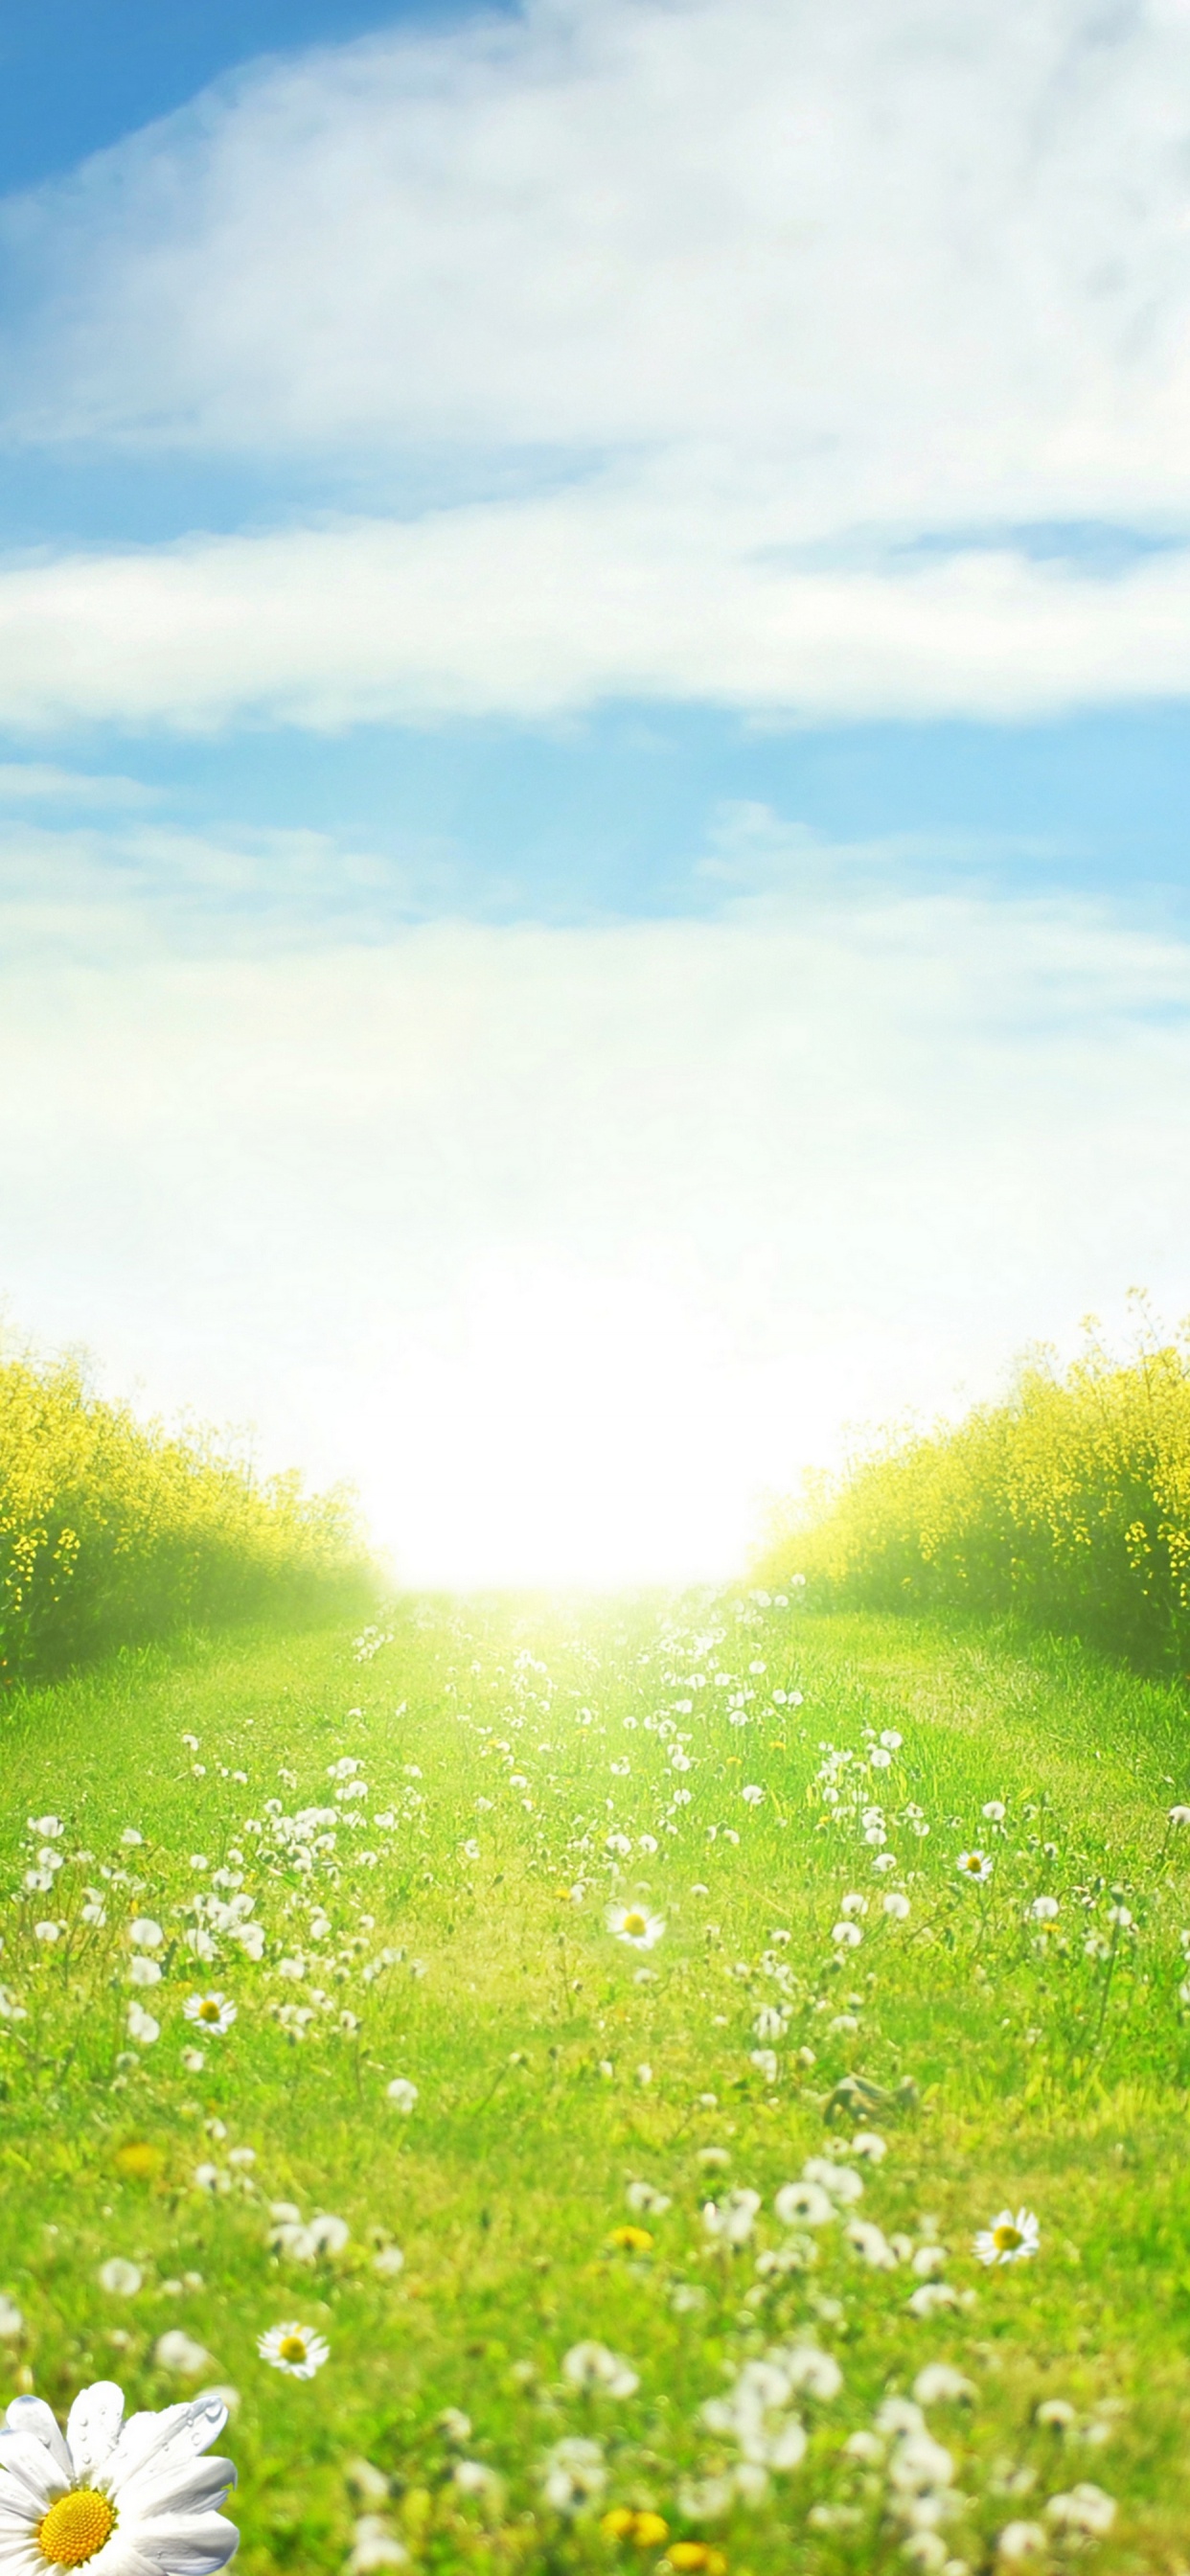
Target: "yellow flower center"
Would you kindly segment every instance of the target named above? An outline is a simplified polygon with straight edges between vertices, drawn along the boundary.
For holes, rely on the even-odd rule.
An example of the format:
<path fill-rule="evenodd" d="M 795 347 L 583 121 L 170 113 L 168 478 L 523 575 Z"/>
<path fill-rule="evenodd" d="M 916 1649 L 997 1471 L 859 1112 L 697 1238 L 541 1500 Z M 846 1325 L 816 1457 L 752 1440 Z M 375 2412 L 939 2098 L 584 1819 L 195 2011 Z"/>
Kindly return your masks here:
<path fill-rule="evenodd" d="M 221 2006 L 212 1999 L 205 1999 L 200 2006 L 197 2019 L 206 2023 L 216 2023 L 220 2018 Z"/>
<path fill-rule="evenodd" d="M 1012 2252 L 1020 2248 L 1024 2241 L 1023 2233 L 1011 2224 L 1002 2224 L 993 2229 L 993 2242 L 998 2253 Z"/>
<path fill-rule="evenodd" d="M 108 2498 L 96 2490 L 84 2488 L 67 2492 L 53 2504 L 38 2526 L 37 2539 L 43 2557 L 52 2565 L 72 2570 L 92 2559 L 108 2540 L 116 2524 L 115 2510 Z"/>
<path fill-rule="evenodd" d="M 647 1932 L 647 1921 L 643 1914 L 636 1912 L 628 1912 L 625 1916 L 623 1926 L 624 1931 L 634 1938 L 639 1938 Z"/>
<path fill-rule="evenodd" d="M 283 2337 L 279 2346 L 279 2357 L 285 2362 L 301 2364 L 308 2359 L 306 2339 L 300 2334 L 290 2334 Z"/>

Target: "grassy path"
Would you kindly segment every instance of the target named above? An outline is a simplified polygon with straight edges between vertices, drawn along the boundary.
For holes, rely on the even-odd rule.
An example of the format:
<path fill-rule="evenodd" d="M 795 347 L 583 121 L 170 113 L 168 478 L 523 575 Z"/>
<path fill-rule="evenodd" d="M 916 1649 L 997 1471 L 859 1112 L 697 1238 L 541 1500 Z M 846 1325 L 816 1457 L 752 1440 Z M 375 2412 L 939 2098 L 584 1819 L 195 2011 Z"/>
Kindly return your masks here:
<path fill-rule="evenodd" d="M 1126 1680 L 1079 1655 L 871 1620 L 806 1620 L 792 1603 L 703 1597 L 594 1607 L 402 1602 L 380 1644 L 325 1633 L 144 1658 L 5 1707 L 0 2036 L 0 2375 L 63 2406 L 86 2379 L 114 2375 L 141 2404 L 213 2383 L 232 2387 L 246 2567 L 522 2569 L 973 2570 L 1015 2564 L 1177 2572 L 1190 2565 L 1190 1987 L 1190 1833 L 1166 1817 L 1190 1792 L 1190 1740 L 1182 1695 Z M 987 2269 L 972 2239 L 1007 2207 L 1037 2214 L 1040 2252 Z M 330 2345 L 312 2379 L 271 2368 L 256 2339 L 281 2323 Z"/>

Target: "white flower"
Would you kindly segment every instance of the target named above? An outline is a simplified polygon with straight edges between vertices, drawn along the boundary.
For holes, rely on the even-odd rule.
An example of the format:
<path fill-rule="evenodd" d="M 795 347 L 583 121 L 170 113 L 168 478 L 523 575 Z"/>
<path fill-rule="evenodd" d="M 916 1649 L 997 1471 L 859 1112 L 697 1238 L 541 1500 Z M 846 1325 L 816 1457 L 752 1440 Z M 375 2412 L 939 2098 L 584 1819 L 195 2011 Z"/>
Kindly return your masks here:
<path fill-rule="evenodd" d="M 707 2400 L 701 2409 L 703 2420 L 710 2430 L 733 2438 L 746 2464 L 762 2470 L 790 2470 L 799 2466 L 807 2446 L 806 2432 L 797 2415 L 788 2410 L 795 2385 L 785 2364 L 786 2356 L 779 2351 L 761 2359 L 745 2362 L 725 2398 Z"/>
<path fill-rule="evenodd" d="M 649 2182 L 642 2180 L 630 2181 L 626 2188 L 626 2204 L 635 2212 L 658 2216 L 663 2215 L 671 2206 L 671 2197 L 659 2191 Z"/>
<path fill-rule="evenodd" d="M 395 2078 L 386 2086 L 386 2097 L 403 2116 L 410 2116 L 419 2097 L 419 2088 L 407 2078 Z"/>
<path fill-rule="evenodd" d="M 137 1828 L 127 1827 L 121 1833 L 120 1840 L 122 1845 L 131 1848 L 143 1845 L 144 1836 Z"/>
<path fill-rule="evenodd" d="M 848 2244 L 873 2268 L 887 2270 L 896 2269 L 898 2257 L 881 2230 L 874 2222 L 853 2219 L 848 2225 L 846 2232 Z"/>
<path fill-rule="evenodd" d="M 752 2026 L 754 2034 L 759 2041 L 767 2043 L 784 2036 L 785 2020 L 781 2012 L 774 2007 L 766 2005 L 761 2007 L 754 2019 Z"/>
<path fill-rule="evenodd" d="M 956 1865 L 960 1874 L 978 1883 L 983 1883 L 990 1879 L 993 1865 L 991 1857 L 977 1850 L 960 1853 Z"/>
<path fill-rule="evenodd" d="M 200 2458 L 226 2423 L 227 2407 L 211 2394 L 156 2413 L 140 2412 L 123 2425 L 123 2392 L 111 2382 L 98 2382 L 81 2391 L 71 2407 L 64 2437 L 47 2403 L 28 2395 L 10 2404 L 0 2442 L 0 2492 L 5 2562 L 13 2568 L 91 2568 L 97 2576 L 140 2576 L 146 2566 L 187 2570 L 187 2576 L 211 2576 L 228 2562 L 239 2542 L 235 2526 L 218 2511 L 236 2475 L 229 2460 Z"/>
<path fill-rule="evenodd" d="M 918 2374 L 913 2385 L 914 2400 L 923 2407 L 942 2402 L 970 2402 L 974 2397 L 975 2391 L 972 2383 L 949 2365 L 944 2363 L 934 2363 L 924 2367 Z"/>
<path fill-rule="evenodd" d="M 193 1994 L 186 1999 L 184 2010 L 186 2019 L 215 2034 L 224 2034 L 237 2018 L 237 2006 L 222 1991 L 203 1994 Z"/>
<path fill-rule="evenodd" d="M 47 1944 L 56 1943 L 64 1927 L 57 1921 L 43 1920 L 36 1923 L 33 1927 L 35 1938 Z"/>
<path fill-rule="evenodd" d="M 895 1752 L 900 1749 L 903 1741 L 901 1733 L 891 1729 L 882 1730 L 879 1741 L 884 1749 Z"/>
<path fill-rule="evenodd" d="M 262 2358 L 286 2374 L 307 2380 L 312 2378 L 329 2357 L 329 2347 L 324 2338 L 294 2321 L 287 2321 L 270 2328 L 258 2338 L 257 2349 Z"/>
<path fill-rule="evenodd" d="M 816 2228 L 830 2223 L 836 2215 L 835 2204 L 817 2182 L 805 2180 L 784 2185 L 777 2193 L 774 2205 L 778 2218 L 784 2226 L 792 2228 Z"/>
<path fill-rule="evenodd" d="M 887 2143 L 878 2133 L 862 2131 L 852 2139 L 851 2152 L 869 2163 L 880 2163 L 887 2153 Z"/>
<path fill-rule="evenodd" d="M 834 2202 L 840 2205 L 851 2205 L 862 2197 L 864 2188 L 861 2176 L 848 2166 L 826 2158 L 810 2158 L 803 2167 L 803 2180 L 818 2184 Z"/>
<path fill-rule="evenodd" d="M 628 2361 L 597 2341 L 583 2341 L 570 2349 L 563 2358 L 562 2371 L 573 2386 L 588 2391 L 598 2390 L 615 2397 L 630 2397 L 639 2387 L 639 2376 Z"/>
<path fill-rule="evenodd" d="M 848 1919 L 837 1922 L 832 1928 L 831 1939 L 834 1944 L 839 1947 L 858 1948 L 862 1940 L 862 1932 L 857 1924 Z"/>
<path fill-rule="evenodd" d="M 65 1830 L 64 1823 L 56 1816 L 51 1814 L 35 1819 L 27 1819 L 28 1830 L 42 1840 L 56 1839 L 62 1836 Z"/>
<path fill-rule="evenodd" d="M 1049 1894 L 1041 1894 L 1034 1898 L 1026 1910 L 1029 1919 L 1041 1922 L 1051 1921 L 1056 1918 L 1059 1912 L 1059 1901 Z"/>
<path fill-rule="evenodd" d="M 156 2343 L 153 2357 L 157 2366 L 181 2377 L 196 2377 L 206 2369 L 212 2358 L 201 2344 L 180 2329 L 172 2329 L 163 2334 Z"/>
<path fill-rule="evenodd" d="M 137 1954 L 131 1961 L 129 1971 L 129 1979 L 132 1984 L 142 1987 L 153 1987 L 162 1980 L 162 1970 L 156 1961 L 148 1957 Z"/>
<path fill-rule="evenodd" d="M 21 2311 L 14 2301 L 5 2294 L 0 2293 L 0 2341 L 13 2341 L 20 2337 L 24 2328 L 24 2319 Z"/>
<path fill-rule="evenodd" d="M 765 1792 L 762 1786 L 754 1784 L 744 1785 L 741 1791 L 741 1796 L 744 1802 L 752 1806 L 758 1806 L 763 1800 Z"/>
<path fill-rule="evenodd" d="M 365 2515 L 356 2519 L 353 2528 L 353 2544 L 348 2563 L 351 2576 L 374 2576 L 374 2572 L 382 2568 L 407 2567 L 410 2563 L 409 2554 L 404 2546 L 389 2530 L 382 2517 L 375 2515 Z"/>
<path fill-rule="evenodd" d="M 944 2309 L 956 2308 L 959 2304 L 959 2295 L 950 2284 L 942 2280 L 927 2280 L 911 2294 L 906 2303 L 909 2313 L 920 2319 L 927 2319 Z"/>
<path fill-rule="evenodd" d="M 997 1800 L 993 1800 L 984 1804 L 981 1811 L 984 1819 L 995 1822 L 1002 1822 L 1005 1816 L 1006 1810 L 1004 1802 Z"/>
<path fill-rule="evenodd" d="M 750 2052 L 750 2063 L 760 2074 L 765 2083 L 771 2086 L 777 2082 L 779 2061 L 775 2053 L 770 2049 L 760 2048 Z"/>
<path fill-rule="evenodd" d="M 732 2190 L 719 2202 L 710 2201 L 703 2206 L 702 2215 L 704 2227 L 709 2236 L 732 2246 L 742 2245 L 752 2233 L 757 2213 L 761 2205 L 760 2195 L 749 2187 L 739 2187 Z"/>
<path fill-rule="evenodd" d="M 388 2245 L 377 2251 L 373 2259 L 373 2269 L 380 2276 L 384 2278 L 396 2277 L 404 2268 L 405 2258 L 403 2251 L 395 2245 Z"/>
<path fill-rule="evenodd" d="M 904 1922 L 909 1916 L 911 1908 L 909 1898 L 899 1891 L 891 1891 L 882 1898 L 882 1910 L 885 1916 L 892 1920 Z"/>
<path fill-rule="evenodd" d="M 1034 2214 L 1023 2207 L 1014 2215 L 1007 2207 L 994 2217 L 987 2228 L 978 2232 L 974 2239 L 974 2251 L 984 2264 L 990 2266 L 1009 2264 L 1035 2256 L 1039 2248 L 1040 2235 L 1039 2222 Z"/>
<path fill-rule="evenodd" d="M 185 2071 L 192 2073 L 200 2072 L 204 2068 L 206 2061 L 206 2052 L 193 2047 L 185 2047 L 182 2052 L 181 2062 Z"/>
<path fill-rule="evenodd" d="M 849 1892 L 842 1897 L 840 1904 L 840 1913 L 843 1918 L 865 1916 L 868 1911 L 868 1898 L 860 1892 Z"/>
<path fill-rule="evenodd" d="M 655 1946 L 665 1932 L 665 1920 L 638 1907 L 618 1908 L 608 1908 L 606 1916 L 607 1928 L 619 1939 L 628 1945 L 641 1950 L 648 1950 Z"/>
<path fill-rule="evenodd" d="M 314 2216 L 305 2232 L 312 2242 L 312 2248 L 315 2255 L 336 2254 L 342 2251 L 348 2243 L 350 2232 L 348 2225 L 341 2217 L 325 2213 Z"/>
<path fill-rule="evenodd" d="M 1115 2501 L 1096 2485 L 1085 2482 L 1078 2484 L 1070 2493 L 1051 2496 L 1045 2508 L 1047 2520 L 1061 2533 L 1079 2537 L 1098 2537 L 1107 2533 L 1113 2525 L 1116 2511 Z"/>
<path fill-rule="evenodd" d="M 1018 2520 L 1006 2525 L 998 2536 L 997 2547 L 999 2556 L 1010 2564 L 1016 2564 L 1045 2555 L 1048 2549 L 1047 2535 L 1039 2523 Z"/>
<path fill-rule="evenodd" d="M 601 2496 L 606 2486 L 607 2474 L 601 2446 L 598 2442 L 584 2437 L 570 2437 L 556 2443 L 543 2461 L 539 2470 L 546 2502 L 557 2512 L 576 2513 L 584 2504 Z"/>
<path fill-rule="evenodd" d="M 843 2385 L 842 2373 L 835 2359 L 812 2343 L 796 2343 L 780 2347 L 776 2356 L 793 2390 L 825 2402 L 831 2400 L 840 2393 Z"/>
<path fill-rule="evenodd" d="M 160 2023 L 140 2005 L 135 2001 L 129 2005 L 127 2016 L 127 2029 L 130 2037 L 144 2047 L 153 2044 L 160 2035 Z"/>
<path fill-rule="evenodd" d="M 162 1945 L 164 1937 L 162 1926 L 152 1918 L 137 1918 L 130 1924 L 128 1937 L 133 1946 L 145 1950 L 154 1950 Z"/>
<path fill-rule="evenodd" d="M 1168 1822 L 1175 1827 L 1183 1827 L 1190 1824 L 1190 1806 L 1184 1805 L 1175 1805 L 1168 1810 Z"/>
<path fill-rule="evenodd" d="M 100 2268 L 97 2276 L 100 2286 L 109 2294 L 128 2297 L 135 2295 L 141 2289 L 143 2276 L 137 2265 L 117 2256 L 108 2259 Z"/>

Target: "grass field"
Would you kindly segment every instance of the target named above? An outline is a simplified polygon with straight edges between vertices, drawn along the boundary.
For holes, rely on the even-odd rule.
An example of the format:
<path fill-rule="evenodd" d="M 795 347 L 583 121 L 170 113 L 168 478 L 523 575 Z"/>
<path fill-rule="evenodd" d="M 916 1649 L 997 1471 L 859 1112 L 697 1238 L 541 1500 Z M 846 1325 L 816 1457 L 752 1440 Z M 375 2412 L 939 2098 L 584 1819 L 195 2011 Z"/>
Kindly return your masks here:
<path fill-rule="evenodd" d="M 143 1651 L 71 1683 L 10 1693 L 4 1714 L 0 2371 L 62 2407 L 88 2379 L 115 2375 L 140 2405 L 215 2384 L 236 2391 L 230 2432 L 247 2569 L 444 2569 L 973 2570 L 1016 2564 L 1167 2572 L 1190 2567 L 1190 1828 L 1168 1819 L 1190 1792 L 1185 1696 L 1060 1648 L 869 1617 L 806 1617 L 795 1594 L 577 1606 L 402 1601 L 360 1644 L 347 1631 Z M 326 2360 L 307 2378 L 269 2364 L 257 2344 L 275 2326 Z M 1005 2211 L 1036 2215 L 1008 2236 L 990 2268 L 973 2243 Z"/>

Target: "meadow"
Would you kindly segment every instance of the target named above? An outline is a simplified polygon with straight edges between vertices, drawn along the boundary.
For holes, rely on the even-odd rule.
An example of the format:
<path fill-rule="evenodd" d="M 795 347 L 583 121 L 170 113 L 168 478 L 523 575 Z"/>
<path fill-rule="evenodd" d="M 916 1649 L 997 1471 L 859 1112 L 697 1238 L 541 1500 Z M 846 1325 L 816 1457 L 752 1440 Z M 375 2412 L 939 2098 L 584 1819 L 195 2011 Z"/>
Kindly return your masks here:
<path fill-rule="evenodd" d="M 1075 2566 L 1175 2576 L 1190 2564 L 1190 1760 L 1183 1689 L 1003 1628 L 811 1611 L 801 1587 L 598 1604 L 399 1599 L 376 1626 L 254 1632 L 126 1652 L 68 1680 L 13 1688 L 5 1705 L 0 1980 L 0 2375 L 63 2411 L 81 2385 L 110 2375 L 143 2407 L 217 2386 L 226 2397 L 245 2570 L 640 2570 L 728 2576 Z"/>

